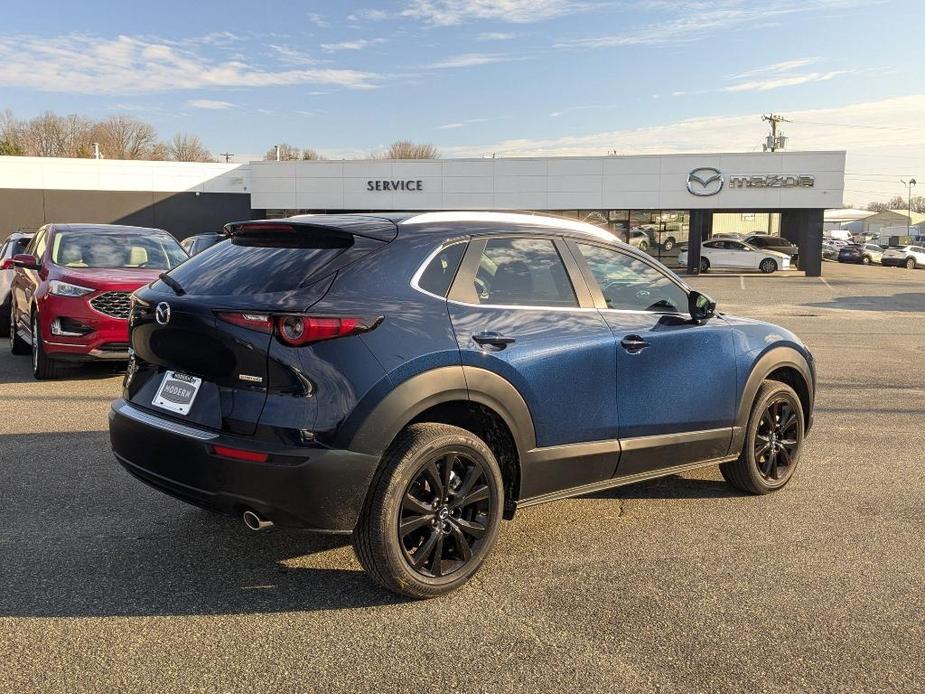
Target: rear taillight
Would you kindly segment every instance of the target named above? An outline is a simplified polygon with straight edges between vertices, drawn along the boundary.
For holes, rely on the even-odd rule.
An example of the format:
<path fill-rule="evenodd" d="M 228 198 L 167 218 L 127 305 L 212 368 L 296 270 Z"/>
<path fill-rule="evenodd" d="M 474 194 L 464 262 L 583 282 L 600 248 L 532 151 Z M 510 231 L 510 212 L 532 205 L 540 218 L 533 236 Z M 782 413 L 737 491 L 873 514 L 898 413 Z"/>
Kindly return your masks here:
<path fill-rule="evenodd" d="M 221 312 L 216 315 L 222 320 L 232 324 L 266 333 L 272 333 L 273 329 L 273 322 L 272 317 L 268 314 L 240 312 Z"/>
<path fill-rule="evenodd" d="M 5 259 L 0 264 L 0 270 L 9 270 L 14 268 L 12 257 Z"/>
<path fill-rule="evenodd" d="M 382 317 L 340 316 L 315 316 L 295 314 L 275 315 L 256 313 L 220 312 L 215 314 L 222 320 L 235 325 L 267 333 L 275 332 L 283 343 L 290 346 L 301 346 L 313 343 L 362 333 L 374 329 L 382 321 Z"/>
<path fill-rule="evenodd" d="M 293 315 L 291 316 L 280 316 L 276 318 L 279 336 L 282 341 L 291 346 L 300 346 L 312 343 L 355 334 L 370 329 L 368 326 L 361 324 L 361 319 L 356 317 L 321 317 Z"/>

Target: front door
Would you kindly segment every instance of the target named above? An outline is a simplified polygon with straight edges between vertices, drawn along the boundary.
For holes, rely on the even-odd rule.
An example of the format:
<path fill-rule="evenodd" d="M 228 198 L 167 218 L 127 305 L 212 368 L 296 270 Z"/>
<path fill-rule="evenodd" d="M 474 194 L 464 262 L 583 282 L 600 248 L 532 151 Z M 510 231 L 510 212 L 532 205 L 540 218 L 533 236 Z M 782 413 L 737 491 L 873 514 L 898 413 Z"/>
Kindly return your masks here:
<path fill-rule="evenodd" d="M 476 238 L 471 241 L 449 296 L 448 307 L 464 366 L 488 370 L 503 377 L 515 387 L 526 403 L 533 421 L 538 451 L 521 468 L 521 499 L 611 478 L 617 462 L 615 453 L 586 455 L 569 444 L 613 440 L 617 438 L 616 373 L 613 338 L 609 327 L 593 304 L 575 263 L 560 238 L 536 236 Z"/>
<path fill-rule="evenodd" d="M 687 291 L 664 271 L 646 261 L 606 246 L 577 242 L 571 246 L 584 268 L 595 299 L 604 302 L 600 312 L 612 331 L 616 343 L 618 428 L 622 451 L 617 476 L 631 475 L 725 456 L 729 448 L 735 411 L 736 379 L 733 333 L 720 317 L 703 324 L 694 323 L 687 312 Z"/>

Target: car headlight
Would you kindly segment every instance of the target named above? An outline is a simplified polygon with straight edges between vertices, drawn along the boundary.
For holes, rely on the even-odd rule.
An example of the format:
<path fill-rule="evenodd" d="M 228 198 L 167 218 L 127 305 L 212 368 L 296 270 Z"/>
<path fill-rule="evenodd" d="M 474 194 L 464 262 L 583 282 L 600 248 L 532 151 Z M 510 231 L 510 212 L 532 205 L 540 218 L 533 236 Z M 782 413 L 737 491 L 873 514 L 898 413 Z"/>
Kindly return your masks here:
<path fill-rule="evenodd" d="M 49 283 L 49 292 L 54 295 L 68 297 L 79 297 L 94 291 L 93 289 L 57 280 L 51 280 Z"/>

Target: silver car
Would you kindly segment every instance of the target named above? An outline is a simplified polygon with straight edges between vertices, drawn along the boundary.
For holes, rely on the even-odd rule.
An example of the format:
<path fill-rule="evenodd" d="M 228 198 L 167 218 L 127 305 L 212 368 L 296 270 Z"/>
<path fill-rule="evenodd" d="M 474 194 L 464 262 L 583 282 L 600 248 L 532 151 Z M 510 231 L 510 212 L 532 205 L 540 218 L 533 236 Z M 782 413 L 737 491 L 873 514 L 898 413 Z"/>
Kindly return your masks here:
<path fill-rule="evenodd" d="M 0 246 L 0 336 L 8 336 L 9 332 L 11 285 L 15 271 L 12 265 L 12 257 L 17 254 L 24 253 L 34 234 L 30 232 L 13 232 Z"/>

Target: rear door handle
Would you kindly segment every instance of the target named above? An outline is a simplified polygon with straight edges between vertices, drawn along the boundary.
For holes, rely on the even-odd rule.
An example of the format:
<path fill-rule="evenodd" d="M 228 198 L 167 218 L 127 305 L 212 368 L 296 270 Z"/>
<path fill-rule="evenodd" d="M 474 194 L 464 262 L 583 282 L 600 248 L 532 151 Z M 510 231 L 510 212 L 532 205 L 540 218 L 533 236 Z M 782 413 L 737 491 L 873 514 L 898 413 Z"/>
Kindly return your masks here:
<path fill-rule="evenodd" d="M 496 332 L 484 332 L 472 336 L 472 339 L 481 346 L 490 345 L 501 349 L 516 342 L 515 338 L 502 335 Z"/>
<path fill-rule="evenodd" d="M 638 353 L 650 345 L 650 344 L 638 335 L 628 335 L 621 340 L 621 346 L 628 352 L 632 354 Z"/>

